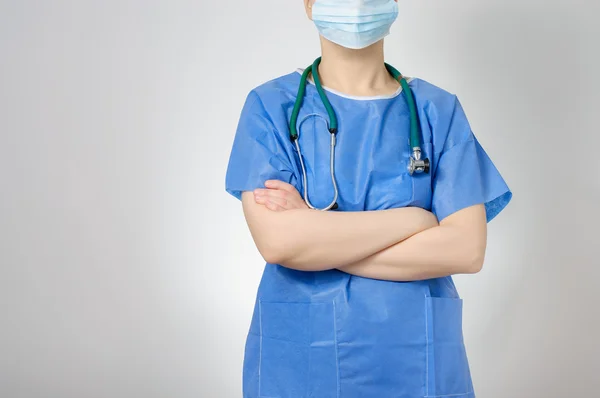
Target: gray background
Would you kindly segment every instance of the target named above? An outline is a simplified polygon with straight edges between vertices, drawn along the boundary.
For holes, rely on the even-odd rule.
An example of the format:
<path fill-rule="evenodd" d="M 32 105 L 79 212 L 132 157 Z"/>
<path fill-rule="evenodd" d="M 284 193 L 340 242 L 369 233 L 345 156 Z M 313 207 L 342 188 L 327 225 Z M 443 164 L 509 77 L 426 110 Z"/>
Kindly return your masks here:
<path fill-rule="evenodd" d="M 240 397 L 243 345 L 263 264 L 246 227 L 239 202 L 224 192 L 224 174 L 240 110 L 250 88 L 309 64 L 319 53 L 317 30 L 304 16 L 301 0 L 225 1 L 63 1 L 1 0 L 0 15 L 0 396 L 8 398 Z M 512 204 L 489 226 L 489 245 L 483 273 L 455 278 L 465 304 L 465 336 L 478 398 L 598 396 L 600 359 L 597 280 L 600 276 L 597 230 L 600 219 L 599 134 L 599 4 L 594 1 L 488 0 L 400 1 L 401 14 L 386 44 L 387 60 L 409 76 L 418 76 L 459 95 L 476 134 L 515 193 Z"/>

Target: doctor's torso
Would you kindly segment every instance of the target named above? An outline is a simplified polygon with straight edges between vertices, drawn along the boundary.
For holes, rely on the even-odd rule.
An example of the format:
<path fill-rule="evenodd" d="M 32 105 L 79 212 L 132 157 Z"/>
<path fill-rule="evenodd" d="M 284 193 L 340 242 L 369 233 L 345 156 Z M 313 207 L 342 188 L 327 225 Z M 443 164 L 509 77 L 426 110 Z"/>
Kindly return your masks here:
<path fill-rule="evenodd" d="M 429 209 L 431 204 L 431 174 L 409 174 L 408 167 L 410 152 L 410 118 L 408 104 L 401 89 L 392 95 L 373 97 L 351 97 L 326 88 L 326 93 L 338 120 L 338 131 L 335 138 L 333 166 L 335 179 L 339 193 L 338 201 L 339 211 L 379 210 L 407 206 L 417 206 Z M 304 186 L 301 162 L 295 145 L 289 138 L 289 121 L 300 80 L 300 73 L 292 73 L 261 86 L 265 93 L 261 98 L 274 126 L 293 171 L 293 183 L 303 196 L 306 188 L 310 202 L 317 208 L 327 207 L 334 195 L 331 171 L 331 138 L 328 128 L 328 115 L 314 84 L 307 85 L 306 93 L 298 119 L 299 144 L 306 171 L 307 187 Z M 423 127 L 423 155 L 432 161 L 434 171 L 435 165 L 430 129 L 426 121 L 420 120 Z"/>

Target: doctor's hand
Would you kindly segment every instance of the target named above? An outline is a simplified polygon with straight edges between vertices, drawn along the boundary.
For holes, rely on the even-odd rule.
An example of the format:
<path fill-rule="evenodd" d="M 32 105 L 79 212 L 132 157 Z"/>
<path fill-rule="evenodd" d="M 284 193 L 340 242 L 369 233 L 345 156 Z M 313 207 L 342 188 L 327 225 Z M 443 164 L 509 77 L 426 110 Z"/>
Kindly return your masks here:
<path fill-rule="evenodd" d="M 293 185 L 277 180 L 267 180 L 265 183 L 265 189 L 254 189 L 254 197 L 256 202 L 265 206 L 272 211 L 282 211 L 296 209 L 309 209 L 300 194 Z"/>

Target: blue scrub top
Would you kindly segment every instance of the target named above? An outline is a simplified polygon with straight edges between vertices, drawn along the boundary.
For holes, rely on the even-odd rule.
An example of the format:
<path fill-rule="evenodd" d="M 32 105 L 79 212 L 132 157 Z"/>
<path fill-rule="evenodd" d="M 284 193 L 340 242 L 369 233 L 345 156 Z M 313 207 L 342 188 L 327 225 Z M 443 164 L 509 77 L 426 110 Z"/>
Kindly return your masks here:
<path fill-rule="evenodd" d="M 297 271 L 266 262 L 245 347 L 242 394 L 246 398 L 358 398 L 475 397 L 462 335 L 462 303 L 451 277 L 412 282 L 383 281 L 353 276 L 337 270 L 318 272 Z M 423 136 L 422 152 L 431 162 L 430 174 L 408 175 L 410 122 L 408 106 L 401 89 L 391 96 L 353 97 L 325 88 L 339 123 L 335 156 L 335 172 L 339 190 L 338 211 L 361 211 L 416 206 L 432 211 L 441 220 L 459 210 L 477 204 L 485 204 L 488 222 L 498 215 L 513 197 L 510 189 L 472 131 L 459 101 L 456 96 L 421 79 L 410 79 L 409 83 L 416 100 Z M 226 191 L 240 200 L 242 192 L 262 188 L 267 179 L 278 179 L 292 184 L 303 195 L 301 167 L 295 146 L 289 139 L 289 122 L 301 77 L 298 71 L 267 82 L 251 91 L 243 108 L 231 151 L 226 176 Z M 333 197 L 329 165 L 330 141 L 327 129 L 327 113 L 313 84 L 309 83 L 298 123 L 299 139 L 307 173 L 310 202 L 317 207 L 326 207 Z"/>

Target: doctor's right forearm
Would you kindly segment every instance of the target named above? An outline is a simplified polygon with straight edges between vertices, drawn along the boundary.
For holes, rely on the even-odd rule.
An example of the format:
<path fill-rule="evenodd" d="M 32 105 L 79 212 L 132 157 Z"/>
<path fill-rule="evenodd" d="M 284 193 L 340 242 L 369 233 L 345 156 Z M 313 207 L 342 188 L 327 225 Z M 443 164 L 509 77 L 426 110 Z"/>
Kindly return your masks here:
<path fill-rule="evenodd" d="M 280 212 L 272 212 L 266 209 L 254 209 L 246 214 L 255 243 L 266 261 L 299 270 L 318 271 L 335 268 L 358 261 L 406 239 L 415 234 L 438 225 L 437 220 L 432 213 L 417 207 L 408 207 L 387 210 L 356 212 L 326 212 L 304 209 L 297 209 Z"/>
<path fill-rule="evenodd" d="M 334 268 L 363 259 L 429 228 L 437 225 L 437 219 L 431 214 L 420 208 L 408 207 L 404 208 L 376 211 L 358 212 L 324 212 L 312 210 L 292 210 L 283 212 L 278 221 L 283 225 L 292 226 L 291 233 L 273 239 L 280 244 L 278 263 L 289 268 L 316 271 Z"/>

